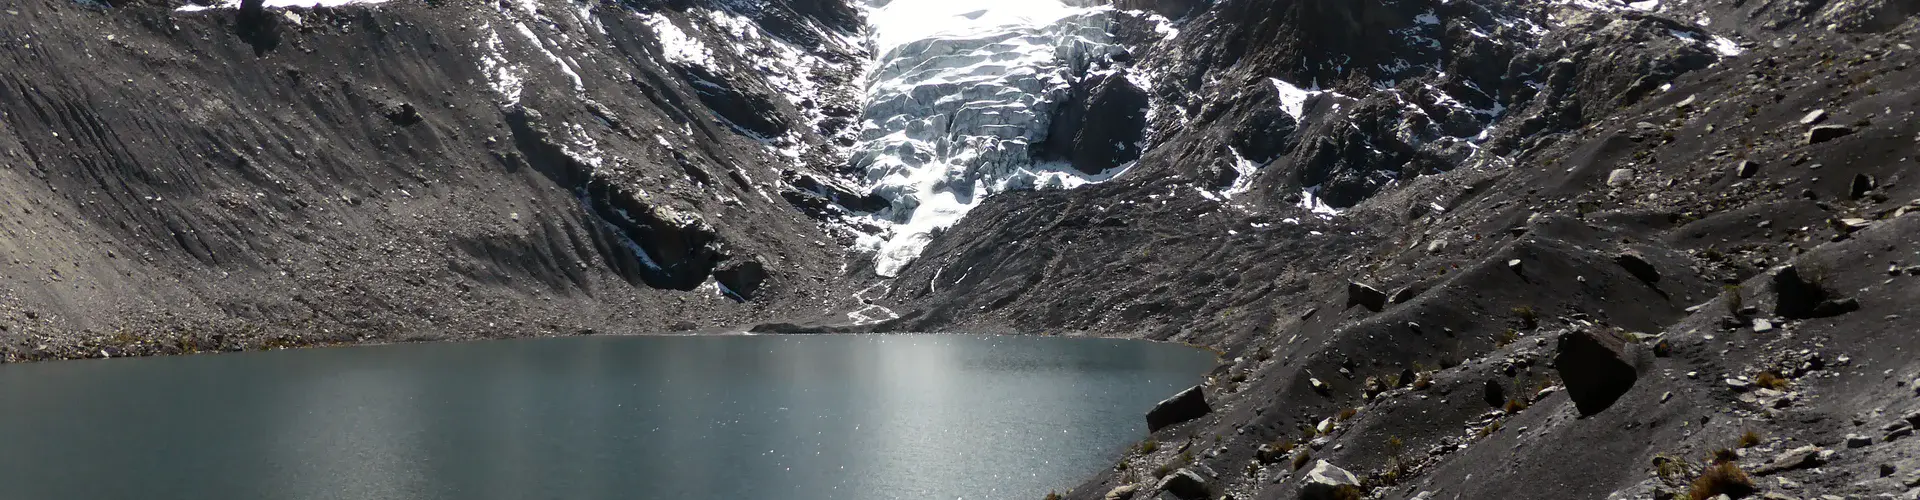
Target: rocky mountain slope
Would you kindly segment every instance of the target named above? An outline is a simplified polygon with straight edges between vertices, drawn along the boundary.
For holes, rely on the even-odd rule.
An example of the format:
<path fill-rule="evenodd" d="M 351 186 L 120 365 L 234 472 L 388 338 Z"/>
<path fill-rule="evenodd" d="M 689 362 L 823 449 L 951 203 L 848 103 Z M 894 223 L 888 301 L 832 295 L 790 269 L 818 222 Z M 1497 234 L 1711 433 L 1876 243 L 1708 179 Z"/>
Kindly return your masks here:
<path fill-rule="evenodd" d="M 1907 0 L 1214 0 L 991 2 L 993 9 L 928 2 L 676 0 L 338 1 L 321 8 L 238 2 L 36 0 L 0 10 L 0 186 L 0 360 L 14 361 L 355 342 L 642 331 L 953 331 L 1132 337 L 1202 344 L 1227 354 L 1207 385 L 1155 412 L 1155 432 L 1067 498 L 1914 498 L 1920 495 L 1920 365 L 1911 354 L 1920 281 L 1920 125 L 1915 124 L 1919 9 Z"/>
<path fill-rule="evenodd" d="M 860 14 L 847 4 L 806 0 L 770 2 L 354 2 L 318 9 L 238 2 L 207 6 L 162 1 L 86 2 L 37 0 L 10 4 L 0 17 L 0 184 L 6 185 L 0 239 L 6 263 L 0 274 L 0 358 L 12 360 L 184 352 L 322 343 L 699 329 L 853 304 L 851 286 L 839 279 L 846 249 L 789 201 L 820 197 L 801 180 L 840 172 L 833 144 L 851 137 L 865 55 Z"/>
<path fill-rule="evenodd" d="M 1379 498 L 1666 498 L 1670 497 L 1909 498 L 1920 493 L 1912 419 L 1920 406 L 1911 338 L 1920 192 L 1910 185 L 1920 147 L 1914 97 L 1916 22 L 1900 2 L 1851 2 L 1789 9 L 1647 2 L 1222 2 L 1193 6 L 1174 36 L 1149 43 L 1137 65 L 1152 77 L 1156 121 L 1150 146 L 1129 174 L 1096 187 L 992 198 L 932 243 L 893 287 L 903 318 L 880 328 L 1138 336 L 1214 346 L 1230 358 L 1205 389 L 1211 413 L 1162 430 L 1068 498 L 1316 498 L 1333 489 Z M 1742 29 L 1717 29 L 1700 19 L 1737 17 Z M 1139 6 L 1181 12 L 1172 2 Z"/>

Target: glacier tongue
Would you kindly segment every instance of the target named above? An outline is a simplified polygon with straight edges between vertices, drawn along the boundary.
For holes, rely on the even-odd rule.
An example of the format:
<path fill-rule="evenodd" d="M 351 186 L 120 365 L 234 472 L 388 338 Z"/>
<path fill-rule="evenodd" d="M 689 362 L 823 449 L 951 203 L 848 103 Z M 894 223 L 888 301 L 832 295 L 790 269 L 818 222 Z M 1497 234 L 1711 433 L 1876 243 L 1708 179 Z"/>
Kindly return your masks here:
<path fill-rule="evenodd" d="M 892 202 L 890 209 L 871 215 L 882 232 L 861 237 L 860 246 L 875 253 L 877 274 L 891 277 L 920 254 L 935 231 L 952 225 L 987 196 L 1012 189 L 1069 188 L 1110 178 L 1115 172 L 1089 176 L 1062 164 L 1036 164 L 1029 149 L 1045 139 L 1056 104 L 1067 99 L 1070 85 L 1122 50 L 1111 38 L 1114 12 L 1106 7 L 1074 7 L 1057 0 L 991 0 L 983 2 L 954 2 L 950 0 L 876 0 L 868 15 L 874 26 L 874 44 L 879 58 L 867 78 L 868 92 L 861 135 L 850 158 L 872 192 Z"/>

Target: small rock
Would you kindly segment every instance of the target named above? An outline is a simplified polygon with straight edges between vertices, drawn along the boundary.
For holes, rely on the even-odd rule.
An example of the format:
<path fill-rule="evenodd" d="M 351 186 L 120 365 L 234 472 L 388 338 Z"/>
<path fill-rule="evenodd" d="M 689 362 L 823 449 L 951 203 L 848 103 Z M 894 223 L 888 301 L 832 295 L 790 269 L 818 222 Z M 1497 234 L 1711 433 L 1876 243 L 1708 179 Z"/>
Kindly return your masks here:
<path fill-rule="evenodd" d="M 1623 169 L 1612 170 L 1606 182 L 1609 187 L 1623 187 L 1632 183 L 1635 177 L 1635 172 L 1631 169 Z"/>
<path fill-rule="evenodd" d="M 1615 256 L 1614 261 L 1623 268 L 1631 275 L 1640 280 L 1649 284 L 1658 282 L 1661 278 L 1660 273 L 1642 254 L 1632 251 L 1626 251 Z"/>
<path fill-rule="evenodd" d="M 1815 467 L 1825 463 L 1825 457 L 1832 455 L 1828 451 L 1817 446 L 1810 445 L 1794 449 L 1780 454 L 1754 470 L 1752 474 L 1762 476 L 1793 470 Z"/>
<path fill-rule="evenodd" d="M 1139 485 L 1128 484 L 1113 488 L 1103 495 L 1103 500 L 1130 500 L 1139 489 Z"/>
<path fill-rule="evenodd" d="M 1171 493 L 1179 498 L 1188 500 L 1209 498 L 1211 494 L 1211 489 L 1203 477 L 1191 470 L 1183 468 L 1170 474 L 1159 483 L 1157 489 L 1164 492 Z"/>
<path fill-rule="evenodd" d="M 1204 416 L 1212 411 L 1206 400 L 1203 388 L 1199 386 L 1194 386 L 1172 397 L 1162 401 L 1146 414 L 1146 418 L 1150 432 L 1172 425 Z"/>
<path fill-rule="evenodd" d="M 1324 396 L 1330 394 L 1330 386 L 1323 381 L 1317 378 L 1310 377 L 1309 382 L 1312 389 L 1316 392 Z"/>
<path fill-rule="evenodd" d="M 1734 170 L 1737 176 L 1741 178 L 1750 178 L 1757 174 L 1760 165 L 1756 162 L 1749 160 L 1743 160 L 1735 166 Z"/>
<path fill-rule="evenodd" d="M 1866 436 L 1858 434 L 1848 434 L 1845 438 L 1846 444 L 1849 449 L 1855 449 L 1865 447 L 1872 444 L 1872 439 Z"/>
<path fill-rule="evenodd" d="M 1877 178 L 1869 174 L 1862 173 L 1856 175 L 1850 185 L 1849 196 L 1850 199 L 1858 199 L 1864 197 L 1873 190 L 1877 188 Z"/>
<path fill-rule="evenodd" d="M 1776 295 L 1776 305 L 1775 314 L 1785 318 L 1798 319 L 1833 316 L 1858 309 L 1858 303 L 1845 304 L 1849 299 L 1836 300 L 1822 284 L 1804 277 L 1796 266 L 1788 265 L 1776 272 L 1771 282 L 1773 291 Z"/>
<path fill-rule="evenodd" d="M 1757 318 L 1753 321 L 1752 328 L 1755 333 L 1764 333 L 1772 330 L 1774 326 L 1769 320 Z"/>
<path fill-rule="evenodd" d="M 1911 435 L 1915 432 L 1912 427 L 1903 427 L 1888 433 L 1883 439 L 1883 441 L 1888 442 L 1894 441 Z"/>
<path fill-rule="evenodd" d="M 1333 465 L 1325 460 L 1319 460 L 1306 476 L 1298 498 L 1302 500 L 1336 500 L 1350 498 L 1359 498 L 1361 493 L 1358 480 L 1349 472 Z"/>
<path fill-rule="evenodd" d="M 1752 388 L 1752 383 L 1744 379 L 1734 378 L 1728 378 L 1725 382 L 1732 390 L 1739 392 L 1744 392 Z"/>
<path fill-rule="evenodd" d="M 1880 477 L 1887 477 L 1891 476 L 1897 472 L 1897 468 L 1894 464 L 1888 463 L 1881 463 L 1878 467 Z"/>
<path fill-rule="evenodd" d="M 1523 264 L 1520 259 L 1511 259 L 1507 261 L 1506 266 L 1511 270 L 1517 274 L 1521 273 Z"/>
<path fill-rule="evenodd" d="M 1807 144 L 1819 144 L 1852 134 L 1855 131 L 1850 127 L 1842 125 L 1819 125 L 1811 128 L 1806 134 L 1806 140 Z"/>
<path fill-rule="evenodd" d="M 1347 290 L 1348 294 L 1347 307 L 1350 308 L 1356 305 L 1360 305 L 1372 311 L 1377 312 L 1382 310 L 1386 304 L 1388 298 L 1386 294 L 1371 286 L 1356 282 L 1349 282 Z"/>
<path fill-rule="evenodd" d="M 1800 125 L 1815 125 L 1825 120 L 1829 114 L 1825 109 L 1820 109 L 1807 113 L 1800 121 Z"/>

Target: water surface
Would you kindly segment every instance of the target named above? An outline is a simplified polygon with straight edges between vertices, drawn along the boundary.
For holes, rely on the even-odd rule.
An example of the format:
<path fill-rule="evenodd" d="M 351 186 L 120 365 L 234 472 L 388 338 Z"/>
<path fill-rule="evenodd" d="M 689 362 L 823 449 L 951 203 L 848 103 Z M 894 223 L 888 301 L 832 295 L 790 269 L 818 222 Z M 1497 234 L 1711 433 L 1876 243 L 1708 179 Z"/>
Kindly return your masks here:
<path fill-rule="evenodd" d="M 1213 362 L 1212 354 L 1179 346 L 1101 339 L 931 336 L 737 336 L 729 337 L 591 337 L 302 350 L 221 355 L 0 365 L 0 497 L 31 499 L 491 499 L 712 498 L 977 499 L 1037 498 L 1054 489 L 1063 490 L 1108 464 L 1126 446 L 1144 436 L 1143 414 L 1153 403 L 1197 382 Z"/>

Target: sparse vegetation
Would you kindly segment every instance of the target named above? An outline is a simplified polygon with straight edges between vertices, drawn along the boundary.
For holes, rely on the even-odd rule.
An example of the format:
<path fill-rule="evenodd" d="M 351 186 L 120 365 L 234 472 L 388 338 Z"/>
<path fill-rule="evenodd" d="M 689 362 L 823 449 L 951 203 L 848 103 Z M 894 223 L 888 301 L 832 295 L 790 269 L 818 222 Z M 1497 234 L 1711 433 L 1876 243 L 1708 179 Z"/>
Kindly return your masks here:
<path fill-rule="evenodd" d="M 1710 463 L 1714 464 L 1723 463 L 1731 463 L 1736 462 L 1739 458 L 1739 453 L 1731 449 L 1721 448 L 1713 451 L 1710 457 Z"/>
<path fill-rule="evenodd" d="M 1486 438 L 1499 431 L 1503 425 L 1501 420 L 1495 420 L 1486 426 L 1481 428 L 1477 433 L 1478 438 Z"/>
<path fill-rule="evenodd" d="M 1305 467 L 1311 460 L 1311 454 L 1309 450 L 1301 449 L 1294 454 L 1292 461 L 1292 468 L 1297 471 Z"/>
<path fill-rule="evenodd" d="M 1690 500 L 1707 500 L 1723 494 L 1735 498 L 1739 498 L 1751 495 L 1757 489 L 1751 478 L 1732 462 L 1721 462 L 1708 467 L 1704 473 L 1692 482 L 1689 494 Z"/>
<path fill-rule="evenodd" d="M 1045 500 L 1062 500 L 1064 497 L 1057 492 L 1051 492 L 1045 496 Z"/>
<path fill-rule="evenodd" d="M 1158 450 L 1161 444 L 1157 440 L 1149 438 L 1139 444 L 1139 449 L 1142 454 L 1151 454 Z"/>
<path fill-rule="evenodd" d="M 1723 290 L 1727 296 L 1726 301 L 1728 314 L 1738 316 L 1740 310 L 1744 308 L 1742 293 L 1742 289 L 1740 285 L 1731 284 L 1723 286 Z"/>
<path fill-rule="evenodd" d="M 1336 421 L 1343 422 L 1348 420 L 1357 415 L 1359 409 L 1354 407 L 1349 407 L 1340 411 L 1337 415 Z"/>
<path fill-rule="evenodd" d="M 1750 448 L 1761 444 L 1764 440 L 1763 436 L 1753 430 L 1747 430 L 1739 437 L 1738 444 L 1738 448 Z"/>
<path fill-rule="evenodd" d="M 1538 328 L 1538 315 L 1531 306 L 1516 306 L 1511 309 L 1511 313 L 1519 320 L 1523 328 L 1530 330 Z"/>
<path fill-rule="evenodd" d="M 1775 372 L 1771 371 L 1762 371 L 1754 377 L 1754 385 L 1763 388 L 1777 390 L 1786 390 L 1790 384 L 1789 381 Z"/>
<path fill-rule="evenodd" d="M 1508 328 L 1495 338 L 1494 344 L 1495 348 L 1503 348 L 1517 341 L 1519 336 L 1517 330 L 1512 328 Z"/>
<path fill-rule="evenodd" d="M 1529 407 L 1528 403 L 1521 399 L 1518 398 L 1514 399 L 1509 399 L 1503 407 L 1503 411 L 1510 414 L 1516 413 L 1523 411 Z"/>

